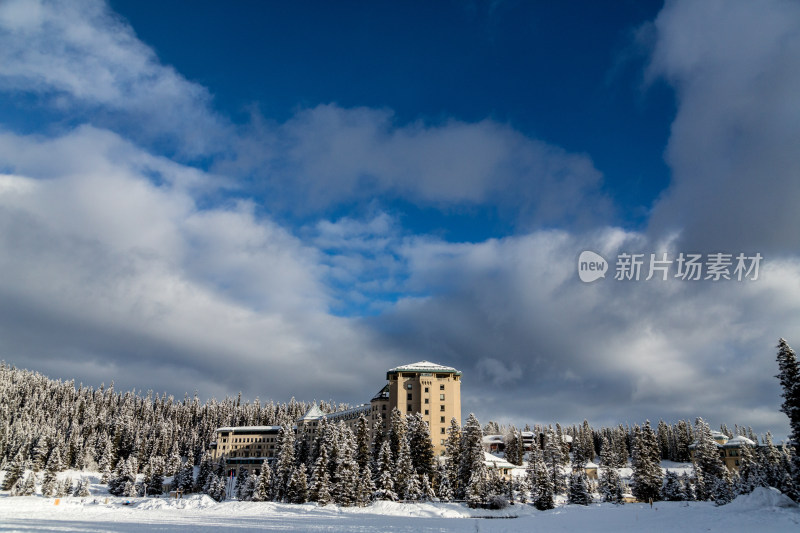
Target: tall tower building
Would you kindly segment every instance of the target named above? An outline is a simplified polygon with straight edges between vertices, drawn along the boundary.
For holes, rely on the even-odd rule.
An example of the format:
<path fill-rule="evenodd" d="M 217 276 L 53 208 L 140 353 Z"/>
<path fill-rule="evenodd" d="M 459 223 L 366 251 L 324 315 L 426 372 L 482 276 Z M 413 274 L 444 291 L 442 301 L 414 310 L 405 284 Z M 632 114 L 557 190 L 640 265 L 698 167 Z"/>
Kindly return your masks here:
<path fill-rule="evenodd" d="M 420 413 L 429 426 L 435 453 L 439 455 L 445 451 L 444 445 L 451 419 L 455 418 L 458 424 L 461 425 L 461 413 L 460 380 L 462 373 L 454 368 L 440 365 L 426 361 L 397 367 L 387 371 L 389 399 L 388 406 L 389 411 L 396 408 L 405 415 Z"/>

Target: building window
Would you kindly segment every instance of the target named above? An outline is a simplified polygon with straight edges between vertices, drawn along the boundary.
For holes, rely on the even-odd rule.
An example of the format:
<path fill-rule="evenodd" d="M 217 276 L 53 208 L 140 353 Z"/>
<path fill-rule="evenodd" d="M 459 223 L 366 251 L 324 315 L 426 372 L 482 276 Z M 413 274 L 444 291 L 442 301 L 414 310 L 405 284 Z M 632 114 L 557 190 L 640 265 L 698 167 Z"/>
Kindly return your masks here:
<path fill-rule="evenodd" d="M 445 416 L 441 416 L 440 418 L 440 422 L 443 423 L 445 423 Z"/>
<path fill-rule="evenodd" d="M 428 393 L 429 391 L 429 387 L 425 387 L 424 390 L 425 393 Z"/>
<path fill-rule="evenodd" d="M 410 411 L 408 412 L 412 411 L 412 408 L 411 404 L 408 404 L 407 407 L 407 411 Z"/>
<path fill-rule="evenodd" d="M 443 401 L 445 400 L 445 394 L 440 394 L 440 400 Z"/>
<path fill-rule="evenodd" d="M 387 407 L 387 405 L 385 404 L 382 405 L 382 410 L 385 411 L 386 411 Z"/>
<path fill-rule="evenodd" d="M 445 444 L 445 439 L 440 439 L 440 444 L 443 445 Z"/>
<path fill-rule="evenodd" d="M 407 400 L 410 401 L 412 400 L 412 393 L 408 393 L 407 396 Z"/>
<path fill-rule="evenodd" d="M 429 404 L 429 399 L 427 398 L 425 398 L 424 401 L 425 404 Z"/>
<path fill-rule="evenodd" d="M 440 432 L 441 434 L 445 434 L 446 432 L 444 427 L 442 427 L 441 429 L 440 427 Z"/>
<path fill-rule="evenodd" d="M 440 411 L 445 411 L 445 407 L 444 405 L 440 405 Z"/>
<path fill-rule="evenodd" d="M 408 390 L 412 390 L 412 385 L 413 387 L 412 383 L 407 383 L 406 387 Z"/>
<path fill-rule="evenodd" d="M 444 384 L 440 384 L 440 391 L 444 391 L 445 390 L 445 386 Z"/>
<path fill-rule="evenodd" d="M 429 415 L 429 411 L 427 408 L 424 412 L 425 415 Z"/>

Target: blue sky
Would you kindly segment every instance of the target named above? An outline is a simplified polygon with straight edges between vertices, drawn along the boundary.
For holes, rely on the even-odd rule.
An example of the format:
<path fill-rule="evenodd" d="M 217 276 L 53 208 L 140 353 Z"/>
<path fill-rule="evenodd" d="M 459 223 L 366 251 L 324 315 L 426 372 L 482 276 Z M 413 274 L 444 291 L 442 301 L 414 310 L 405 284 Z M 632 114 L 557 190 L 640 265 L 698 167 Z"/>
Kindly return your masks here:
<path fill-rule="evenodd" d="M 787 2 L 632 2 L 268 3 L 167 2 L 9 0 L 0 8 L 0 354 L 15 365 L 94 385 L 115 380 L 119 387 L 266 398 L 328 399 L 358 404 L 380 388 L 385 369 L 426 358 L 464 371 L 464 408 L 483 420 L 609 424 L 701 416 L 713 423 L 736 423 L 785 434 L 774 357 L 778 337 L 800 343 L 800 240 L 794 215 L 800 195 L 800 103 L 800 11 Z M 622 253 L 763 255 L 758 280 L 651 280 L 614 280 L 615 260 Z M 610 262 L 607 278 L 582 284 L 576 262 L 583 249 L 597 251 Z"/>

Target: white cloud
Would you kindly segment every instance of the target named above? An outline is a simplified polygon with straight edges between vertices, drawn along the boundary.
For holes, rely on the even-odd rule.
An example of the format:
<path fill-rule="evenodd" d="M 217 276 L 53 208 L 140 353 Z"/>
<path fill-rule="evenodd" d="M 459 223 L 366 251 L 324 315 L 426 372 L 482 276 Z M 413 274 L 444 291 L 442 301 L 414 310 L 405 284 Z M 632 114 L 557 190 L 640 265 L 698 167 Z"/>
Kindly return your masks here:
<path fill-rule="evenodd" d="M 704 250 L 795 252 L 800 248 L 800 239 L 794 214 L 800 199 L 800 152 L 797 147 L 800 136 L 800 103 L 796 96 L 800 91 L 800 7 L 797 3 L 776 1 L 754 3 L 744 1 L 668 2 L 655 21 L 656 42 L 648 73 L 651 78 L 663 76 L 676 87 L 679 104 L 667 151 L 667 159 L 673 171 L 671 186 L 655 206 L 650 225 L 655 233 L 680 230 L 687 247 Z"/>
<path fill-rule="evenodd" d="M 267 165 L 262 175 L 269 192 L 277 197 L 267 201 L 279 207 L 285 202 L 293 209 L 308 212 L 355 200 L 365 201 L 376 196 L 407 199 L 419 204 L 437 206 L 496 204 L 517 214 L 525 225 L 583 225 L 594 223 L 611 212 L 610 203 L 601 191 L 602 177 L 587 156 L 568 153 L 559 148 L 525 136 L 508 126 L 490 120 L 468 123 L 452 120 L 439 124 L 416 123 L 397 125 L 391 112 L 364 108 L 344 109 L 334 105 L 321 105 L 301 112 L 270 132 L 260 131 L 264 138 L 262 159 L 242 156 L 248 166 Z M 217 168 L 223 172 L 237 169 L 237 162 L 228 161 Z"/>
<path fill-rule="evenodd" d="M 99 0 L 10 0 L 0 5 L 0 89 L 38 93 L 46 97 L 55 108 L 72 113 L 83 108 L 91 111 L 94 122 L 122 123 L 131 134 L 135 132 L 147 139 L 168 142 L 183 154 L 191 157 L 216 153 L 227 146 L 226 136 L 231 134 L 228 123 L 210 110 L 211 96 L 205 88 L 187 80 L 170 67 L 160 64 L 153 50 L 139 40 L 130 26 Z"/>
<path fill-rule="evenodd" d="M 162 386 L 171 390 L 203 388 L 205 394 L 234 392 L 232 386 L 269 397 L 286 398 L 299 391 L 285 376 L 305 376 L 319 395 L 349 395 L 359 378 L 352 365 L 379 375 L 390 363 L 355 321 L 329 315 L 330 292 L 320 278 L 326 273 L 318 253 L 269 220 L 256 217 L 249 205 L 240 203 L 200 211 L 190 191 L 170 180 L 175 165 L 162 160 L 163 184 L 155 185 L 140 166 L 146 155 L 129 143 L 109 133 L 85 127 L 53 140 L 0 134 L 0 153 L 16 173 L 0 178 L 0 301 L 3 355 L 18 365 L 43 369 L 51 359 L 111 366 L 107 375 L 128 384 Z M 375 352 L 369 362 L 352 359 L 353 353 Z M 36 171 L 44 158 L 50 161 L 40 176 Z M 166 382 L 158 376 L 169 373 L 174 377 Z M 67 169 L 61 176 L 52 169 Z"/>

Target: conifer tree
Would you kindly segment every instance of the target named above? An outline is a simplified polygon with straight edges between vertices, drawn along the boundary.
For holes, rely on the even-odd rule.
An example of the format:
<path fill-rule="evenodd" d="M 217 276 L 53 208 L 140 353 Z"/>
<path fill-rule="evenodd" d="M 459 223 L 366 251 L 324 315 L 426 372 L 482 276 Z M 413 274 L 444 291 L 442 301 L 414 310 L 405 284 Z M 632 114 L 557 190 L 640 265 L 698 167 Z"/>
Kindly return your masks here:
<path fill-rule="evenodd" d="M 10 490 L 22 477 L 26 468 L 26 464 L 25 457 L 22 450 L 20 449 L 7 469 L 2 487 L 2 490 Z"/>
<path fill-rule="evenodd" d="M 361 469 L 358 478 L 357 476 L 356 495 L 356 501 L 357 505 L 362 506 L 368 505 L 372 500 L 376 487 L 371 475 L 369 464 L 363 469 Z"/>
<path fill-rule="evenodd" d="M 337 443 L 337 456 L 335 466 L 335 474 L 332 478 L 333 484 L 333 493 L 334 501 L 343 506 L 350 506 L 356 503 L 357 499 L 356 489 L 357 485 L 357 478 L 359 474 L 358 466 L 355 460 L 355 452 L 354 437 L 351 431 L 341 423 L 338 426 L 339 436 Z"/>
<path fill-rule="evenodd" d="M 407 417 L 407 436 L 413 467 L 418 476 L 427 475 L 429 479 L 433 479 L 436 473 L 434 450 L 428 424 L 422 417 L 421 413 L 417 413 Z"/>
<path fill-rule="evenodd" d="M 307 474 L 305 464 L 302 463 L 294 469 L 288 486 L 286 498 L 288 502 L 298 504 L 304 503 L 308 501 Z"/>
<path fill-rule="evenodd" d="M 792 464 L 790 475 L 791 479 L 787 484 L 787 494 L 796 501 L 800 501 L 800 364 L 797 360 L 795 353 L 785 340 L 779 339 L 777 359 L 779 370 L 778 376 L 783 391 L 782 395 L 784 399 L 781 406 L 781 411 L 786 414 L 789 419 L 790 427 L 789 444 L 796 450 L 791 460 Z"/>
<path fill-rule="evenodd" d="M 369 424 L 365 416 L 362 413 L 359 417 L 356 428 L 355 436 L 356 440 L 356 450 L 355 457 L 360 471 L 369 471 L 369 468 L 371 460 L 371 446 L 369 428 Z"/>
<path fill-rule="evenodd" d="M 112 442 L 107 438 L 106 438 L 99 464 L 99 469 L 102 475 L 101 478 L 101 482 L 108 483 L 114 463 L 114 456 Z"/>
<path fill-rule="evenodd" d="M 275 476 L 275 497 L 277 501 L 285 501 L 288 487 L 295 465 L 295 441 L 293 429 L 288 424 L 281 426 L 278 437 L 279 443 Z"/>
<path fill-rule="evenodd" d="M 757 487 L 762 486 L 766 486 L 766 480 L 764 474 L 761 469 L 752 446 L 745 444 L 740 448 L 740 466 L 734 489 L 737 494 L 747 494 L 753 491 Z"/>
<path fill-rule="evenodd" d="M 253 501 L 258 501 L 262 502 L 271 500 L 271 487 L 272 481 L 271 472 L 271 468 L 265 460 L 262 464 L 260 472 L 256 479 L 256 481 L 252 497 Z"/>
<path fill-rule="evenodd" d="M 448 473 L 447 466 L 443 463 L 440 467 L 439 478 L 439 483 L 436 491 L 439 500 L 446 502 L 452 501 L 454 496 L 453 491 Z"/>
<path fill-rule="evenodd" d="M 665 501 L 683 501 L 687 500 L 684 488 L 677 473 L 673 471 L 667 471 L 662 489 L 662 499 Z"/>
<path fill-rule="evenodd" d="M 554 432 L 549 428 L 545 434 L 545 443 L 543 453 L 543 459 L 548 468 L 551 479 L 550 486 L 553 493 L 563 493 L 566 489 L 562 467 L 565 461 L 565 458 L 558 434 Z M 536 489 L 536 484 L 533 488 Z"/>
<path fill-rule="evenodd" d="M 444 467 L 445 471 L 443 477 L 447 477 L 449 489 L 451 495 L 450 499 L 460 493 L 459 475 L 459 471 L 461 459 L 460 451 L 461 441 L 461 429 L 455 417 L 450 420 L 450 425 L 445 443 L 445 460 Z"/>
<path fill-rule="evenodd" d="M 57 482 L 57 473 L 63 468 L 63 464 L 58 447 L 55 447 L 51 453 L 46 465 L 42 488 L 42 496 L 52 496 L 57 495 L 59 488 Z"/>
<path fill-rule="evenodd" d="M 396 493 L 403 499 L 409 500 L 419 493 L 419 488 L 411 458 L 409 445 L 407 440 L 403 439 L 400 443 L 399 450 L 399 455 L 395 463 L 395 471 L 394 476 Z"/>
<path fill-rule="evenodd" d="M 247 500 L 252 495 L 246 494 L 246 488 L 250 477 L 248 468 L 242 468 L 239 473 L 236 480 L 234 488 L 234 493 L 237 499 L 241 501 Z"/>
<path fill-rule="evenodd" d="M 578 467 L 578 469 L 572 473 L 569 483 L 568 492 L 568 503 L 582 505 L 589 505 L 592 500 L 588 487 L 588 481 L 585 472 L 582 468 Z"/>
<path fill-rule="evenodd" d="M 460 459 L 458 479 L 458 487 L 461 493 L 457 493 L 457 497 L 464 497 L 468 486 L 474 481 L 475 468 L 485 470 L 482 442 L 483 433 L 480 424 L 475 415 L 471 413 L 468 418 L 461 432 L 460 454 Z M 478 478 L 482 479 L 486 475 L 483 472 Z"/>
<path fill-rule="evenodd" d="M 33 472 L 29 472 L 25 477 L 20 490 L 19 495 L 24 496 L 31 496 L 35 494 L 35 484 L 36 474 Z"/>
<path fill-rule="evenodd" d="M 376 485 L 377 489 L 375 494 L 377 499 L 395 501 L 398 497 L 395 488 L 393 471 L 394 469 L 389 440 L 387 439 L 382 443 L 376 470 Z"/>
<path fill-rule="evenodd" d="M 695 425 L 695 435 L 697 439 L 695 450 L 695 467 L 697 471 L 698 486 L 696 487 L 698 499 L 711 499 L 716 501 L 718 497 L 726 504 L 731 490 L 730 474 L 719 456 L 718 446 L 714 440 L 709 426 L 699 417 Z"/>
<path fill-rule="evenodd" d="M 635 433 L 632 467 L 633 471 L 631 479 L 633 495 L 640 501 L 656 501 L 660 499 L 663 480 L 663 473 L 660 466 L 660 451 L 657 438 L 648 421 L 646 421 L 645 426 Z"/>
<path fill-rule="evenodd" d="M 204 452 L 199 465 L 198 473 L 194 489 L 195 492 L 201 492 L 205 486 L 211 473 L 213 472 L 213 463 L 210 453 Z"/>
<path fill-rule="evenodd" d="M 389 431 L 388 438 L 390 445 L 390 449 L 392 453 L 392 457 L 396 460 L 399 456 L 399 451 L 402 443 L 406 438 L 407 425 L 405 416 L 396 408 L 394 408 L 390 415 Z"/>
<path fill-rule="evenodd" d="M 73 496 L 80 497 L 87 497 L 91 495 L 89 488 L 89 480 L 85 477 L 81 477 L 78 482 L 73 494 Z"/>

